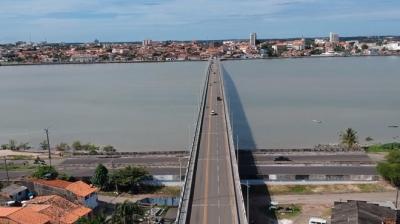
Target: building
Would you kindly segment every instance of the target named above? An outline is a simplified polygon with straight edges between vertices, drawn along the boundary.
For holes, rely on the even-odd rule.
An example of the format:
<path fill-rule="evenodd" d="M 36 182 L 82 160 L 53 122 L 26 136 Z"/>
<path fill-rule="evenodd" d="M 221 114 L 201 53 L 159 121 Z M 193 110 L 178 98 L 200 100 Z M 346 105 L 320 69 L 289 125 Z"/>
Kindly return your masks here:
<path fill-rule="evenodd" d="M 0 194 L 4 197 L 10 200 L 17 201 L 22 201 L 28 199 L 28 197 L 29 191 L 27 187 L 14 184 L 12 184 L 2 189 Z"/>
<path fill-rule="evenodd" d="M 40 224 L 51 224 L 51 221 L 49 217 L 40 213 L 36 211 L 31 208 L 25 207 L 0 207 L 0 223 L 9 224 L 33 224 L 31 223 Z"/>
<path fill-rule="evenodd" d="M 0 207 L 0 223 L 19 224 L 70 224 L 76 223 L 81 217 L 86 217 L 90 214 L 92 210 L 83 206 L 75 204 L 57 195 L 52 195 L 48 196 L 40 196 L 26 202 L 23 207 Z"/>
<path fill-rule="evenodd" d="M 388 207 L 379 206 L 378 204 L 368 203 L 364 201 L 356 201 L 350 200 L 346 202 L 334 202 L 334 208 L 332 209 L 331 224 L 346 224 L 350 223 L 355 224 L 392 224 L 399 223 L 399 211 Z"/>
<path fill-rule="evenodd" d="M 97 188 L 91 186 L 81 181 L 74 182 L 70 182 L 62 180 L 45 180 L 40 179 L 33 181 L 34 189 L 39 195 L 58 195 L 67 199 L 72 202 L 80 204 L 93 209 L 98 206 L 97 195 Z"/>
<path fill-rule="evenodd" d="M 256 46 L 257 36 L 255 32 L 254 32 L 250 34 L 250 46 L 255 47 Z"/>
<path fill-rule="evenodd" d="M 145 46 L 143 47 L 148 46 L 152 45 L 152 40 L 148 39 L 146 39 L 142 41 L 142 46 Z"/>
<path fill-rule="evenodd" d="M 329 40 L 331 43 L 338 43 L 339 41 L 339 35 L 335 33 L 331 32 L 330 31 Z"/>

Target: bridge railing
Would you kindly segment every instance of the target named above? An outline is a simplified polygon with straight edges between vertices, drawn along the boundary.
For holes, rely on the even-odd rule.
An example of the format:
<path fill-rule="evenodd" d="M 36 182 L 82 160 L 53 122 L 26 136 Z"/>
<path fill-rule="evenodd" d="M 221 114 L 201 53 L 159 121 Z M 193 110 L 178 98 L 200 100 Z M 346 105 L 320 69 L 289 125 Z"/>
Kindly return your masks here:
<path fill-rule="evenodd" d="M 190 153 L 186 171 L 185 176 L 184 184 L 182 187 L 177 217 L 175 222 L 178 224 L 183 224 L 187 223 L 188 215 L 190 212 L 190 203 L 192 198 L 193 192 L 193 185 L 195 178 L 195 173 L 197 162 L 198 149 L 203 119 L 207 93 L 208 87 L 209 78 L 211 70 L 211 59 L 208 63 L 208 66 L 206 70 L 206 76 L 203 89 L 201 101 L 199 107 L 199 111 L 196 123 L 196 126 L 194 134 L 193 141 L 191 142 Z"/>
<path fill-rule="evenodd" d="M 227 99 L 228 101 L 227 95 L 225 92 L 224 75 L 222 67 L 222 64 L 218 61 L 221 80 L 222 90 L 223 101 L 225 113 L 225 117 L 228 135 L 229 145 L 229 152 L 230 157 L 232 174 L 234 179 L 235 185 L 235 196 L 238 219 L 240 224 L 248 224 L 244 202 L 241 185 L 239 173 L 237 160 L 235 154 L 235 146 L 233 138 L 233 133 L 230 118 L 230 113 L 229 108 L 230 108 L 227 104 Z"/>

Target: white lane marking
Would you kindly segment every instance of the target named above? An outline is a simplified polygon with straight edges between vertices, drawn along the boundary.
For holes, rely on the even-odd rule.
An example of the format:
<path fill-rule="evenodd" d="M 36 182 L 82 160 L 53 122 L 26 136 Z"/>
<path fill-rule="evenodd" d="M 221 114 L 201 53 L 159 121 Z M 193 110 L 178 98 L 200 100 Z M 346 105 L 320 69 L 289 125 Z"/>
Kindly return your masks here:
<path fill-rule="evenodd" d="M 221 222 L 221 216 L 219 215 L 218 219 L 218 223 L 220 224 Z"/>
<path fill-rule="evenodd" d="M 231 205 L 229 204 L 193 204 L 192 207 L 231 207 Z"/>

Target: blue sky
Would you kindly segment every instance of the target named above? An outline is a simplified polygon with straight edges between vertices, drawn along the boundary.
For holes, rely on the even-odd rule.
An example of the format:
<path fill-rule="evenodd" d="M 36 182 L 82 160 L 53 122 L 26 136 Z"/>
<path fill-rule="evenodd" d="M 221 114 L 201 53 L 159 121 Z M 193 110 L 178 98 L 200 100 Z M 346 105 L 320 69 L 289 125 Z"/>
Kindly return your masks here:
<path fill-rule="evenodd" d="M 92 41 L 96 38 L 102 41 L 132 41 L 145 39 L 162 40 L 185 40 L 247 38 L 250 32 L 256 32 L 260 38 L 327 36 L 330 31 L 337 32 L 342 36 L 365 35 L 400 35 L 400 0 L 394 0 L 0 0 L 0 42 L 14 42 L 18 40 L 29 40 L 30 35 L 32 41 L 67 42 L 83 42 Z"/>

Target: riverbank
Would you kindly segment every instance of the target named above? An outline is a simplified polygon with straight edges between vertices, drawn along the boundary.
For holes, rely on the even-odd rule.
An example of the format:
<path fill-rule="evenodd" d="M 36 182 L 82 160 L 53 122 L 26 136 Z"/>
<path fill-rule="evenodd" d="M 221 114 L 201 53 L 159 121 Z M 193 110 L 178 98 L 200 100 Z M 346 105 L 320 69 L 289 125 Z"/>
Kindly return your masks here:
<path fill-rule="evenodd" d="M 201 62 L 208 61 L 208 59 L 200 59 L 198 60 L 176 60 L 154 61 L 111 61 L 89 62 L 60 62 L 46 63 L 48 62 L 40 63 L 1 63 L 0 61 L 0 66 L 20 66 L 55 65 L 82 65 L 105 64 L 126 64 L 149 63 L 163 63 L 186 62 Z M 396 54 L 392 55 L 354 55 L 332 56 L 317 55 L 305 56 L 281 57 L 254 58 L 221 58 L 221 61 L 237 61 L 256 60 L 289 59 L 293 59 L 316 58 L 341 58 L 364 57 L 400 57 L 400 54 Z"/>

